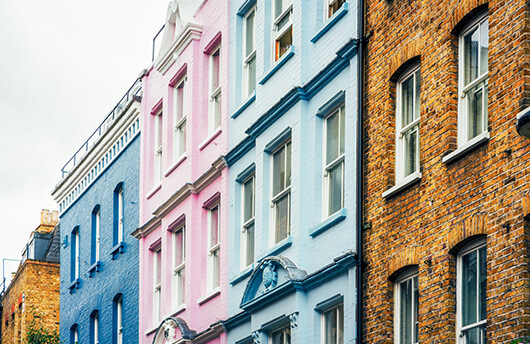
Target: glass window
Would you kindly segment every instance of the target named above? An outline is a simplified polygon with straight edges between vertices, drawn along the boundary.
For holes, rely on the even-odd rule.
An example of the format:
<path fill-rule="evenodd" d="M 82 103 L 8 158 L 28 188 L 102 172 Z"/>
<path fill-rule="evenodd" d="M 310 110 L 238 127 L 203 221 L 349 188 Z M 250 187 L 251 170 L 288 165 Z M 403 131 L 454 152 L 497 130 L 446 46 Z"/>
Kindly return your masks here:
<path fill-rule="evenodd" d="M 327 216 L 334 214 L 343 207 L 344 179 L 344 153 L 345 141 L 344 120 L 345 122 L 344 105 L 336 110 L 329 116 L 325 119 L 325 135 L 326 139 L 325 146 L 325 166 L 324 174 L 326 178 L 327 198 L 327 208 L 325 212 Z"/>
<path fill-rule="evenodd" d="M 73 344 L 78 344 L 79 342 L 78 326 L 79 325 L 75 324 L 71 327 L 71 331 L 70 335 L 71 341 L 69 341 Z"/>
<path fill-rule="evenodd" d="M 323 329 L 322 333 L 323 335 L 323 344 L 344 344 L 344 336 L 343 332 L 344 326 L 344 319 L 343 306 L 342 304 L 326 310 L 322 312 Z"/>
<path fill-rule="evenodd" d="M 398 181 L 419 170 L 419 133 L 420 111 L 420 73 L 419 66 L 415 66 L 402 76 L 397 85 L 396 116 L 396 180 Z"/>
<path fill-rule="evenodd" d="M 93 264 L 100 260 L 100 209 L 98 205 L 94 210 L 92 214 L 92 232 L 93 243 L 92 256 L 92 264 Z"/>
<path fill-rule="evenodd" d="M 346 1 L 344 0 L 325 0 L 325 4 L 327 9 L 325 19 L 327 19 L 333 16 L 333 14 L 337 12 L 342 6 L 342 4 Z"/>
<path fill-rule="evenodd" d="M 487 267 L 486 254 L 487 254 L 485 241 L 481 240 L 473 243 L 464 248 L 458 255 L 457 260 L 457 336 L 464 339 L 463 344 L 485 344 L 486 312 L 486 285 Z"/>
<path fill-rule="evenodd" d="M 274 226 L 273 244 L 275 244 L 286 238 L 290 235 L 290 201 L 291 179 L 291 142 L 289 141 L 284 144 L 272 154 L 272 199 Z"/>
<path fill-rule="evenodd" d="M 120 294 L 115 300 L 115 320 L 114 324 L 115 328 L 113 332 L 115 336 L 114 343 L 119 344 L 123 344 L 123 331 L 124 333 L 123 324 L 123 298 Z"/>
<path fill-rule="evenodd" d="M 289 49 L 291 46 L 293 41 L 292 28 L 292 0 L 274 0 L 273 29 L 273 37 L 275 37 L 274 52 L 275 61 L 282 57 Z"/>
<path fill-rule="evenodd" d="M 185 226 L 183 225 L 174 232 L 172 233 L 173 247 L 173 277 L 174 295 L 173 299 L 175 300 L 174 306 L 177 307 L 185 303 Z"/>
<path fill-rule="evenodd" d="M 161 182 L 163 173 L 162 170 L 163 166 L 162 165 L 162 147 L 163 119 L 163 115 L 162 111 L 160 111 L 154 115 L 154 133 L 153 137 L 154 141 L 154 183 L 157 184 Z"/>
<path fill-rule="evenodd" d="M 99 344 L 99 313 L 100 312 L 96 311 L 92 314 L 91 319 L 92 324 L 91 329 L 91 343 L 94 344 Z"/>
<path fill-rule="evenodd" d="M 208 252 L 209 268 L 208 278 L 209 277 L 208 289 L 212 290 L 220 286 L 220 222 L 219 213 L 220 205 L 218 204 L 211 207 L 208 211 L 208 224 L 209 248 Z"/>
<path fill-rule="evenodd" d="M 174 96 L 174 117 L 173 156 L 173 160 L 176 162 L 180 157 L 186 153 L 186 114 L 187 110 L 186 97 L 186 90 L 187 78 L 185 77 L 173 88 Z"/>
<path fill-rule="evenodd" d="M 283 326 L 282 327 L 272 331 L 270 333 L 271 344 L 290 344 L 291 342 L 291 331 L 290 326 L 291 325 L 287 324 Z"/>
<path fill-rule="evenodd" d="M 153 284 L 154 282 L 153 289 L 153 316 L 154 324 L 158 324 L 161 319 L 161 261 L 162 263 L 161 249 L 159 248 L 153 252 Z"/>
<path fill-rule="evenodd" d="M 399 344 L 413 344 L 418 343 L 418 314 L 419 304 L 418 299 L 419 295 L 418 288 L 418 274 L 417 269 L 412 269 L 402 275 L 395 283 L 395 304 L 394 308 L 395 334 L 395 341 Z"/>
<path fill-rule="evenodd" d="M 79 279 L 80 275 L 80 239 L 79 228 L 77 227 L 73 230 L 72 234 L 71 257 L 72 257 L 71 262 L 71 277 L 72 281 Z"/>
<path fill-rule="evenodd" d="M 209 104 L 210 102 L 209 111 L 209 135 L 213 134 L 221 125 L 221 94 L 220 71 L 220 62 L 221 46 L 219 46 L 210 54 L 209 63 L 210 89 Z"/>
<path fill-rule="evenodd" d="M 253 175 L 242 183 L 242 210 L 243 218 L 242 239 L 241 241 L 243 258 L 241 267 L 245 268 L 254 262 L 254 255 L 255 215 L 255 200 L 254 189 L 255 177 Z"/>
<path fill-rule="evenodd" d="M 459 116 L 459 145 L 463 144 L 477 136 L 488 131 L 488 118 L 487 120 L 488 107 L 488 19 L 486 15 L 481 15 L 467 27 L 459 37 L 460 50 L 459 53 Z"/>
<path fill-rule="evenodd" d="M 247 14 L 244 19 L 244 48 L 243 61 L 244 76 L 243 97 L 246 98 L 252 94 L 256 86 L 256 59 L 255 36 L 255 17 L 256 9 L 254 6 Z"/>
<path fill-rule="evenodd" d="M 116 245 L 120 244 L 124 239 L 124 203 L 123 184 L 119 183 L 116 187 L 114 191 L 114 219 L 113 223 L 114 227 L 113 240 L 113 244 Z"/>

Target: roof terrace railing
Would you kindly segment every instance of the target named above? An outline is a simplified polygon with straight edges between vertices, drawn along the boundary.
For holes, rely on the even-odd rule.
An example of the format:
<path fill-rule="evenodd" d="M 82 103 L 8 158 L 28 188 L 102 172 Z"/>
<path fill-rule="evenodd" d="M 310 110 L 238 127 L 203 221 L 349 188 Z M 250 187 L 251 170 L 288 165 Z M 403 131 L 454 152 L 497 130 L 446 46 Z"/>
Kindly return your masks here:
<path fill-rule="evenodd" d="M 125 94 L 109 113 L 98 127 L 81 146 L 61 169 L 62 174 L 62 178 L 65 178 L 81 159 L 93 146 L 101 136 L 105 133 L 127 104 L 133 97 L 139 94 L 142 88 L 140 79 L 138 77 Z"/>
<path fill-rule="evenodd" d="M 161 39 L 160 35 L 163 31 L 165 27 L 165 23 L 154 37 L 152 44 L 152 61 L 156 60 L 155 59 L 155 55 L 158 48 L 159 50 L 161 44 L 160 39 Z"/>

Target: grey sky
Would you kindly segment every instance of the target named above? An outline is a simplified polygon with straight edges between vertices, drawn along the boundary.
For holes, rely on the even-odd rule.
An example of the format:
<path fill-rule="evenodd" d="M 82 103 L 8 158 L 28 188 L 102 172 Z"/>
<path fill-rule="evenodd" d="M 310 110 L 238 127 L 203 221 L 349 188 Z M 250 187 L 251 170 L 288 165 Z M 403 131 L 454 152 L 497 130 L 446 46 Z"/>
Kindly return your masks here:
<path fill-rule="evenodd" d="M 41 209 L 58 210 L 57 206 L 49 194 L 60 179 L 60 169 L 87 138 L 127 90 L 142 69 L 150 64 L 152 39 L 164 23 L 168 0 L 95 0 L 89 1 L 55 0 L 0 0 L 0 219 L 0 258 L 20 258 L 22 248 L 29 236 L 39 223 Z"/>

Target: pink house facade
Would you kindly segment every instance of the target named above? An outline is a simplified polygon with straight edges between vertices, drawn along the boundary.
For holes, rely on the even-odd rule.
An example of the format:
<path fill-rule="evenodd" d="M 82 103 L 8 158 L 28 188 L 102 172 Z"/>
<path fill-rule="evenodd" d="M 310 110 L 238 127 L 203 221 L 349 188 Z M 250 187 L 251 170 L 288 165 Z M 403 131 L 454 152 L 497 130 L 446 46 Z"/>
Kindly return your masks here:
<path fill-rule="evenodd" d="M 140 243 L 139 344 L 180 342 L 205 343 L 226 343 L 226 338 L 220 320 L 226 319 L 227 311 L 227 218 L 228 170 L 222 157 L 228 150 L 228 41 L 228 2 L 221 0 L 174 0 L 169 5 L 160 51 L 151 66 L 144 71 L 141 125 L 142 134 L 141 145 L 140 208 L 140 226 L 133 234 Z"/>

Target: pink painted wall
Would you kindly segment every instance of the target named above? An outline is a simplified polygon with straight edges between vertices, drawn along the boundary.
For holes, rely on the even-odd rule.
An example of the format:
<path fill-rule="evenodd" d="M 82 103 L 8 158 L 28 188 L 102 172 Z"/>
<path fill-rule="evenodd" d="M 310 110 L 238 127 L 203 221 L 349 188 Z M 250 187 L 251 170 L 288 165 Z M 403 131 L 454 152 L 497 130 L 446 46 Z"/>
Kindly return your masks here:
<path fill-rule="evenodd" d="M 221 0 L 206 0 L 195 16 L 195 21 L 203 27 L 200 39 L 194 40 L 182 51 L 177 60 L 164 75 L 152 67 L 143 79 L 141 159 L 140 214 L 140 227 L 153 218 L 153 212 L 186 183 L 193 183 L 209 169 L 214 161 L 227 152 L 228 142 L 228 40 L 228 2 Z M 153 252 L 148 248 L 160 239 L 162 254 L 162 319 L 171 316 L 177 316 L 185 320 L 191 329 L 201 333 L 218 320 L 226 319 L 227 309 L 227 292 L 228 204 L 226 200 L 228 193 L 228 171 L 226 167 L 219 177 L 198 194 L 192 194 L 161 219 L 161 225 L 146 237 L 140 239 L 140 311 L 139 344 L 151 343 L 159 323 L 153 322 Z M 207 284 L 207 209 L 203 208 L 204 203 L 216 193 L 220 193 L 220 222 L 221 226 L 220 251 L 221 281 L 218 295 L 203 303 L 197 302 L 208 295 Z M 171 234 L 168 230 L 169 225 L 184 214 L 186 219 L 185 309 L 176 314 L 172 306 L 172 249 Z M 208 145 L 202 145 L 208 138 L 209 56 L 203 51 L 221 33 L 221 72 L 220 79 L 222 92 L 221 101 L 221 131 Z M 187 85 L 186 157 L 175 167 L 177 161 L 173 161 L 173 95 L 172 82 L 182 71 L 186 67 Z M 154 182 L 154 118 L 152 114 L 160 104 L 163 112 L 163 176 L 160 185 Z M 226 343 L 224 333 L 217 342 Z"/>

